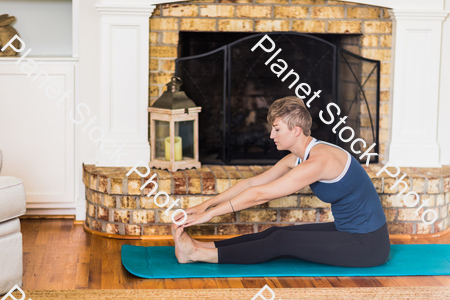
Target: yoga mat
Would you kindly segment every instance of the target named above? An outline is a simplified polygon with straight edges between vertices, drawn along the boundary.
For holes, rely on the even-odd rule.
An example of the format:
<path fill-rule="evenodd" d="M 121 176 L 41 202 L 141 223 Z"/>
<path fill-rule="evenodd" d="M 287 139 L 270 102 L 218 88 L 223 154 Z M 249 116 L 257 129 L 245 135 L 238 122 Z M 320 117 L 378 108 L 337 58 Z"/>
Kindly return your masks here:
<path fill-rule="evenodd" d="M 391 252 L 386 263 L 379 266 L 363 268 L 338 267 L 310 262 L 294 258 L 280 258 L 264 263 L 247 265 L 233 264 L 192 263 L 186 264 L 179 264 L 175 256 L 174 247 L 168 246 L 154 246 L 148 247 L 127 245 L 123 245 L 121 249 L 122 262 L 125 268 L 133 275 L 144 278 L 190 278 L 235 277 L 272 277 L 295 276 L 315 277 L 326 276 L 403 276 L 426 275 L 450 275 L 450 244 L 403 244 L 401 245 L 391 245 Z"/>

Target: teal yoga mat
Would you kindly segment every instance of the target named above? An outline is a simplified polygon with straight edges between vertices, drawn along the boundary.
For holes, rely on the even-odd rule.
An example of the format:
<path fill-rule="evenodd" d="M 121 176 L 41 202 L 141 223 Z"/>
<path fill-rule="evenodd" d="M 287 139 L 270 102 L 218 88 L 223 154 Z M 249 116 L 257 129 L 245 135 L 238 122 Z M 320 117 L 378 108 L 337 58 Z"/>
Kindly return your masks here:
<path fill-rule="evenodd" d="M 323 276 L 401 276 L 424 275 L 450 275 L 450 245 L 444 244 L 414 244 L 410 245 L 391 245 L 391 251 L 387 262 L 383 265 L 366 268 L 359 268 L 339 267 L 320 264 L 293 258 L 282 258 L 263 263 L 250 265 L 197 263 L 179 264 L 175 256 L 174 247 L 168 246 L 157 246 L 147 247 L 127 245 L 123 245 L 121 249 L 122 262 L 125 268 L 133 275 L 144 278 L 200 278 L 223 277 L 267 277 L 300 276 L 316 277 Z"/>

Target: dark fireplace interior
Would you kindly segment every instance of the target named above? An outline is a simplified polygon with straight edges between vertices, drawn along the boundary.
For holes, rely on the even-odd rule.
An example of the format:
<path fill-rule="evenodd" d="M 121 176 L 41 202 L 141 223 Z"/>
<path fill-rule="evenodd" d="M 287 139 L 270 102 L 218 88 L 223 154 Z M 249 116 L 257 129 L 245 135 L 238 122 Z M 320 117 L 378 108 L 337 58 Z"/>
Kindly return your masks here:
<path fill-rule="evenodd" d="M 178 55 L 176 62 L 176 75 L 181 77 L 184 83 L 182 88 L 186 93 L 202 110 L 199 116 L 199 147 L 200 161 L 204 164 L 232 164 L 236 165 L 273 164 L 290 152 L 279 151 L 270 137 L 271 128 L 266 119 L 269 107 L 275 100 L 287 96 L 295 95 L 295 89 L 302 81 L 311 87 L 311 94 L 304 99 L 305 104 L 315 91 L 321 90 L 320 97 L 311 102 L 310 112 L 313 118 L 311 136 L 338 145 L 353 154 L 350 150 L 351 141 L 342 142 L 352 136 L 349 130 L 344 131 L 340 140 L 338 133 L 343 126 L 350 126 L 356 133 L 352 140 L 361 137 L 362 130 L 369 130 L 371 140 L 364 139 L 367 144 L 376 143 L 372 151 L 378 153 L 379 61 L 368 60 L 359 56 L 360 35 L 277 33 L 267 33 L 277 46 L 273 52 L 267 53 L 258 47 L 253 53 L 251 49 L 265 34 L 230 32 L 180 32 Z M 346 124 L 341 126 L 336 134 L 331 130 L 340 120 L 333 109 L 335 121 L 327 126 L 319 117 L 319 112 L 324 110 L 324 116 L 329 119 L 326 107 L 331 102 L 336 103 L 341 109 L 340 117 L 347 116 Z M 364 102 L 367 106 L 372 103 L 376 104 L 376 111 L 369 111 L 371 126 L 367 128 L 361 126 L 361 107 Z M 279 59 L 284 60 L 289 67 L 278 76 L 271 71 L 271 66 Z M 292 75 L 281 81 L 291 69 L 301 77 L 296 83 L 296 76 Z M 283 49 L 269 64 L 264 64 L 279 48 Z M 365 150 L 359 143 L 355 143 L 355 150 Z M 378 162 L 376 156 L 371 162 Z"/>

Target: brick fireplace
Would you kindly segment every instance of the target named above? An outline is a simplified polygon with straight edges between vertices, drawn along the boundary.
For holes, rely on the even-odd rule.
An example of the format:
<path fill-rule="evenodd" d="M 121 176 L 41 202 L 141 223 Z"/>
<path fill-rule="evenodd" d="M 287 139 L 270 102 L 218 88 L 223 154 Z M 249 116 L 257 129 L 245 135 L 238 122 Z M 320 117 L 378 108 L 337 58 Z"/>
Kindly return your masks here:
<path fill-rule="evenodd" d="M 108 235 L 114 237 L 121 237 L 170 235 L 171 213 L 167 216 L 164 214 L 165 208 L 160 208 L 155 205 L 152 197 L 146 197 L 152 186 L 146 186 L 141 192 L 140 187 L 156 172 L 160 191 L 165 191 L 171 196 L 169 208 L 177 197 L 181 202 L 171 210 L 184 209 L 201 203 L 222 192 L 239 181 L 260 174 L 271 166 L 231 166 L 203 165 L 202 168 L 172 172 L 155 169 L 144 179 L 133 173 L 127 178 L 126 173 L 132 168 L 101 168 L 90 165 L 84 165 L 83 181 L 86 187 L 87 214 L 85 224 L 89 231 Z M 448 228 L 450 219 L 450 167 L 431 169 L 401 168 L 408 176 L 404 179 L 412 190 L 418 193 L 422 200 L 430 198 L 430 202 L 419 211 L 419 216 L 414 215 L 417 208 L 410 208 L 403 202 L 403 198 L 398 197 L 398 186 L 392 190 L 395 180 L 383 172 L 378 178 L 375 174 L 383 167 L 378 164 L 371 164 L 369 168 L 365 167 L 380 197 L 387 219 L 390 234 L 425 234 L 438 233 Z M 207 223 L 187 228 L 189 233 L 195 235 L 232 235 L 258 232 L 273 226 L 283 226 L 314 222 L 329 222 L 333 220 L 329 204 L 323 202 L 313 195 L 308 186 L 295 194 L 273 200 L 267 203 L 241 211 L 216 217 Z M 433 209 L 439 218 L 432 226 L 424 224 L 421 217 L 425 209 Z"/>
<path fill-rule="evenodd" d="M 347 2 L 320 0 L 205 0 L 157 5 L 150 20 L 149 77 L 149 95 L 151 104 L 161 95 L 166 84 L 174 74 L 180 32 L 251 32 L 255 33 L 285 31 L 315 34 L 347 34 L 360 37 L 355 41 L 341 44 L 345 49 L 365 57 L 381 61 L 380 95 L 379 150 L 380 162 L 385 157 L 388 140 L 389 100 L 391 88 L 391 45 L 392 23 L 386 8 Z M 145 197 L 151 191 L 146 188 L 142 191 L 138 190 L 148 178 L 140 178 L 134 174 L 129 177 L 125 175 L 130 168 L 120 167 L 97 167 L 93 165 L 83 165 L 83 181 L 86 187 L 86 228 L 89 232 L 104 234 L 113 237 L 138 237 L 170 235 L 170 216 L 165 216 L 164 211 L 153 203 L 153 197 Z M 378 178 L 375 174 L 383 165 L 374 163 L 366 169 L 380 197 L 388 222 L 390 234 L 436 234 L 450 227 L 450 168 L 402 168 L 410 187 L 424 199 L 430 198 L 430 203 L 421 210 L 431 208 L 438 214 L 438 220 L 431 226 L 426 226 L 419 217 L 414 214 L 416 208 L 408 208 L 397 195 L 398 188 L 390 190 L 396 180 L 384 174 Z M 318 200 L 308 187 L 296 193 L 247 210 L 214 218 L 210 222 L 189 228 L 188 233 L 195 235 L 231 235 L 258 232 L 272 226 L 282 226 L 314 222 L 333 221 L 329 205 Z M 268 169 L 271 165 L 234 166 L 202 165 L 203 168 L 173 172 L 152 169 L 151 175 L 157 173 L 159 191 L 164 191 L 171 195 L 171 202 L 180 197 L 180 205 L 173 207 L 185 209 L 207 200 L 245 178 L 257 175 Z M 367 126 L 369 122 L 367 110 L 364 103 L 361 107 L 361 126 Z M 372 112 L 376 108 L 376 103 L 372 102 L 368 104 Z"/>
<path fill-rule="evenodd" d="M 252 0 L 244 0 L 232 1 L 225 0 L 211 1 L 192 1 L 181 4 L 169 4 L 157 5 L 154 13 L 150 20 L 150 78 L 149 85 L 150 103 L 152 103 L 161 95 L 166 84 L 174 74 L 175 70 L 174 60 L 178 57 L 178 45 L 180 32 L 192 31 L 203 32 L 240 32 L 253 33 L 285 31 L 314 34 L 315 36 L 348 35 L 348 39 L 342 39 L 339 45 L 352 52 L 367 58 L 381 60 L 380 97 L 380 108 L 379 155 L 380 161 L 384 158 L 385 148 L 388 136 L 388 124 L 390 77 L 392 22 L 385 8 L 357 4 L 348 2 L 317 0 L 268 1 Z M 365 103 L 361 102 L 360 110 L 361 114 L 362 138 L 366 140 L 371 140 L 369 127 L 370 121 Z M 369 108 L 371 112 L 376 111 L 376 101 L 369 99 Z M 367 86 L 375 83 L 370 81 Z"/>

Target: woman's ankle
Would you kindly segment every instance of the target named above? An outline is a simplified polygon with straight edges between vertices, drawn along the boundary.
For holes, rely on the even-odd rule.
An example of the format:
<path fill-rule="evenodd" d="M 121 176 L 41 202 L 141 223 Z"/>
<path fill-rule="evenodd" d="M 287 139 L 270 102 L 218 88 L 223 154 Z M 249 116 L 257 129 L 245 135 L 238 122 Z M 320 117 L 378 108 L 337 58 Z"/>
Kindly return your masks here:
<path fill-rule="evenodd" d="M 215 249 L 216 248 L 214 242 L 204 242 L 196 240 L 194 240 L 195 243 L 200 246 L 204 248 L 213 249 Z"/>

